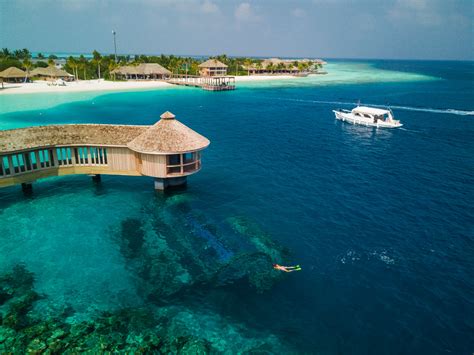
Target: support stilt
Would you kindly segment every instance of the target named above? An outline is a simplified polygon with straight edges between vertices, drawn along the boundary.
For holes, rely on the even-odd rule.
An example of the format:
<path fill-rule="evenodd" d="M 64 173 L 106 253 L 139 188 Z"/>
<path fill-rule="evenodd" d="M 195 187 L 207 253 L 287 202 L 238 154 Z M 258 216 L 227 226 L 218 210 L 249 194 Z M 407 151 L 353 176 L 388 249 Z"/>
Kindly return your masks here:
<path fill-rule="evenodd" d="M 101 182 L 101 175 L 99 174 L 93 174 L 95 175 L 91 175 L 92 179 L 92 181 L 96 183 Z"/>
<path fill-rule="evenodd" d="M 21 185 L 23 193 L 23 194 L 27 196 L 32 194 L 33 190 L 32 188 L 32 184 L 30 183 L 22 183 Z"/>
<path fill-rule="evenodd" d="M 154 185 L 155 190 L 158 190 L 163 191 L 169 188 L 176 187 L 185 186 L 187 183 L 187 178 L 185 175 L 184 177 L 168 178 L 155 178 Z"/>

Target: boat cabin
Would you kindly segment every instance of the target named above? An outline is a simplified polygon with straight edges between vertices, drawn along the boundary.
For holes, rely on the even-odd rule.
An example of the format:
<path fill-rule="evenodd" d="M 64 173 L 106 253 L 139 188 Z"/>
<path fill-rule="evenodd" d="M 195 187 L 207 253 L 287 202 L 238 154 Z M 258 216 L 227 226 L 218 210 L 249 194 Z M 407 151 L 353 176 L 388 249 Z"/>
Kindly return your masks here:
<path fill-rule="evenodd" d="M 370 119 L 375 123 L 378 121 L 388 122 L 392 122 L 394 119 L 392 112 L 390 110 L 368 107 L 362 106 L 358 106 L 352 110 L 352 114 L 356 117 Z"/>

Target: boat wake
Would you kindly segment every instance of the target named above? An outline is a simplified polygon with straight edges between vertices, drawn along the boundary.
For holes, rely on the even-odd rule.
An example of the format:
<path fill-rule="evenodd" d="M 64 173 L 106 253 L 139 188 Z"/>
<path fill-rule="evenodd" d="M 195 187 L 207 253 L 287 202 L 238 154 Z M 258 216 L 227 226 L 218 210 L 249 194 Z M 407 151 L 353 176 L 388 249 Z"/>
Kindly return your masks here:
<path fill-rule="evenodd" d="M 443 114 L 449 114 L 463 116 L 474 116 L 474 111 L 461 110 L 448 108 L 449 109 L 440 109 L 425 107 L 414 107 L 406 106 L 388 105 L 391 109 L 422 112 L 434 113 Z M 347 105 L 353 106 L 358 102 L 333 101 L 307 100 L 301 99 L 279 98 L 277 100 L 292 101 L 309 103 L 324 104 Z M 369 106 L 378 107 L 388 107 L 383 105 L 364 103 Z"/>

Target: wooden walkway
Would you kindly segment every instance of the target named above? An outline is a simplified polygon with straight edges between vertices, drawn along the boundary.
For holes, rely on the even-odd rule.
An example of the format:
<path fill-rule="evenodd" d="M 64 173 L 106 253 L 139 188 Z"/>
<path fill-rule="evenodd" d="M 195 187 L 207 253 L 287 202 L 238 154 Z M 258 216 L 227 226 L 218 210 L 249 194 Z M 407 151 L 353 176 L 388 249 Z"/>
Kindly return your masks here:
<path fill-rule="evenodd" d="M 211 91 L 220 91 L 235 90 L 235 77 L 231 76 L 213 76 L 207 77 L 191 75 L 173 74 L 171 78 L 166 81 L 171 84 L 184 86 L 199 87 L 204 90 Z"/>
<path fill-rule="evenodd" d="M 186 183 L 186 177 L 201 170 L 201 151 L 209 145 L 209 140 L 176 120 L 174 115 L 166 111 L 157 123 L 152 126 L 122 125 L 88 124 L 77 124 L 40 126 L 7 130 L 0 130 L 0 188 L 20 184 L 25 188 L 35 181 L 46 177 L 76 174 L 99 175 L 105 174 L 112 175 L 147 176 L 155 178 L 155 190 Z"/>

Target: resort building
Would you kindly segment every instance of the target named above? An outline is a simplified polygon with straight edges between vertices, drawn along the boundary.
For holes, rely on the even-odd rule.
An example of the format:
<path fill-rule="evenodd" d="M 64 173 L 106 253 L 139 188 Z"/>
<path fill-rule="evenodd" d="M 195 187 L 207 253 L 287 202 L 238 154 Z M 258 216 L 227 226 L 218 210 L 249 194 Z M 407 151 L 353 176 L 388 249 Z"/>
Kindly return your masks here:
<path fill-rule="evenodd" d="M 258 63 L 254 63 L 249 66 L 244 66 L 244 69 L 247 70 L 250 75 L 266 75 L 270 74 L 289 75 L 295 75 L 297 76 L 311 73 L 315 73 L 319 65 L 326 64 L 321 60 L 317 59 L 313 60 L 306 59 L 286 60 L 281 59 L 277 58 L 270 58 Z"/>
<path fill-rule="evenodd" d="M 200 76 L 226 76 L 227 74 L 227 70 L 228 66 L 221 62 L 215 59 L 209 59 L 199 65 L 199 72 Z"/>
<path fill-rule="evenodd" d="M 55 65 L 51 65 L 46 68 L 39 67 L 31 71 L 30 76 L 45 80 L 50 79 L 61 79 L 66 81 L 70 81 L 74 80 L 74 76 L 71 74 L 62 69 L 57 68 Z"/>
<path fill-rule="evenodd" d="M 25 81 L 26 76 L 27 78 L 27 73 L 24 71 L 18 68 L 14 67 L 10 67 L 0 72 L 0 77 L 2 81 L 9 82 L 20 82 Z"/>
<path fill-rule="evenodd" d="M 121 79 L 130 80 L 146 80 L 167 79 L 171 76 L 171 72 L 159 64 L 155 63 L 143 63 L 136 66 L 123 66 L 113 70 L 110 73 Z"/>
<path fill-rule="evenodd" d="M 41 126 L 0 131 L 0 188 L 21 183 L 24 190 L 31 190 L 31 183 L 44 177 L 78 174 L 92 175 L 97 179 L 103 174 L 139 176 L 147 176 L 155 178 L 155 189 L 163 190 L 170 186 L 184 185 L 188 176 L 201 170 L 201 151 L 210 144 L 209 140 L 178 121 L 172 113 L 165 112 L 157 123 L 151 126 L 94 124 L 77 124 Z"/>

